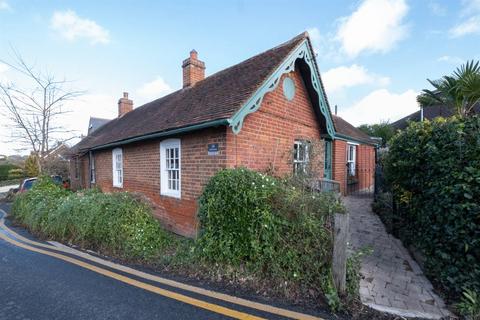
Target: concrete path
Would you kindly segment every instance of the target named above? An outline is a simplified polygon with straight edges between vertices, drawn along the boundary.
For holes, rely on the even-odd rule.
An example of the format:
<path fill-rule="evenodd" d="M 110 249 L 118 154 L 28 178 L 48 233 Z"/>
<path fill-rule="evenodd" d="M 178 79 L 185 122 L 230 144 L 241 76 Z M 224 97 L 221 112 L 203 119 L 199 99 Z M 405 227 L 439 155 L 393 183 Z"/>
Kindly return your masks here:
<path fill-rule="evenodd" d="M 346 197 L 344 202 L 350 214 L 350 233 L 349 250 L 356 250 L 367 246 L 373 249 L 373 254 L 363 258 L 361 269 L 363 278 L 360 283 L 360 296 L 363 303 L 375 309 L 406 317 L 416 317 L 434 319 L 447 318 L 452 315 L 445 307 L 443 300 L 433 292 L 432 286 L 428 279 L 424 276 L 419 266 L 411 257 L 400 241 L 386 232 L 385 228 L 378 216 L 371 212 L 371 198 Z"/>

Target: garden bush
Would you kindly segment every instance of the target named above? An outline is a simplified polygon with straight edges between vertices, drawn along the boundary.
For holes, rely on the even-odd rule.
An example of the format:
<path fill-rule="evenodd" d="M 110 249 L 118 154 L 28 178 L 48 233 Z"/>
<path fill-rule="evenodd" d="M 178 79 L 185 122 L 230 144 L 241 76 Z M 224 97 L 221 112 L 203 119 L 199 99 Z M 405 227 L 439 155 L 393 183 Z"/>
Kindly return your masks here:
<path fill-rule="evenodd" d="M 197 252 L 204 261 L 237 267 L 243 267 L 254 274 L 274 281 L 271 283 L 291 283 L 304 292 L 308 290 L 323 290 L 324 295 L 334 290 L 331 283 L 332 227 L 332 218 L 334 213 L 344 210 L 334 194 L 313 192 L 295 179 L 278 179 L 242 168 L 239 169 L 226 169 L 219 172 L 209 181 L 200 199 L 200 212 L 201 232 L 196 245 Z"/>
<path fill-rule="evenodd" d="M 5 164 L 0 164 L 0 181 L 10 179 L 9 176 L 9 171 L 15 169 L 22 169 L 17 166 L 13 164 L 7 163 Z"/>
<path fill-rule="evenodd" d="M 425 267 L 428 275 L 454 300 L 459 299 L 465 288 L 480 293 L 480 119 L 476 117 L 466 118 L 439 119 L 432 122 L 411 123 L 408 128 L 394 137 L 390 144 L 390 149 L 385 161 L 385 171 L 387 180 L 392 187 L 394 199 L 397 204 L 396 217 L 392 222 L 392 227 L 407 245 L 412 245 L 421 251 L 426 258 Z"/>
<path fill-rule="evenodd" d="M 30 191 L 16 197 L 12 209 L 12 213 L 16 220 L 25 225 L 35 232 L 40 233 L 50 238 L 65 242 L 75 243 L 87 248 L 98 250 L 127 258 L 151 259 L 167 248 L 172 243 L 173 239 L 171 235 L 162 229 L 158 221 L 152 217 L 150 206 L 128 193 L 121 193 L 105 194 L 95 189 L 83 192 L 74 193 L 64 190 L 47 178 L 43 178 Z"/>

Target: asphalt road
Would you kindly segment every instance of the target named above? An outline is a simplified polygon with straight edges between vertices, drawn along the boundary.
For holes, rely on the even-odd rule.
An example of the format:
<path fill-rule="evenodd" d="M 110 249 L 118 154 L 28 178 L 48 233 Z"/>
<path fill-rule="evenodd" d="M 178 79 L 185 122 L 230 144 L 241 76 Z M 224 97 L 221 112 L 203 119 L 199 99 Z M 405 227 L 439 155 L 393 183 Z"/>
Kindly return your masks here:
<path fill-rule="evenodd" d="M 186 303 L 164 295 L 148 291 L 143 289 L 48 255 L 32 251 L 11 243 L 11 241 L 0 238 L 0 320 L 7 319 L 67 319 L 71 320 L 78 319 L 231 319 L 223 313 L 212 311 L 191 303 Z M 241 312 L 241 314 L 271 319 L 286 319 L 286 317 L 270 314 L 266 312 L 203 296 L 175 288 L 155 284 L 144 279 L 134 279 L 170 292 L 181 294 L 218 307 Z M 22 229 L 11 229 L 30 238 Z M 1 229 L 0 234 L 7 235 L 8 231 Z M 7 211 L 5 204 L 0 204 L 0 208 Z"/>

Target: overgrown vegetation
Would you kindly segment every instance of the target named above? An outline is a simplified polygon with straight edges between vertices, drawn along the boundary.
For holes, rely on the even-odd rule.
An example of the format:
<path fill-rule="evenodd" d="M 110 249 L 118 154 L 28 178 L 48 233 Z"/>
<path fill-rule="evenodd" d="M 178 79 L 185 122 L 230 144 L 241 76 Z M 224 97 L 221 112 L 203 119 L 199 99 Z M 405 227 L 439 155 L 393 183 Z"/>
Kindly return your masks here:
<path fill-rule="evenodd" d="M 466 289 L 463 293 L 461 300 L 457 305 L 457 310 L 469 320 L 480 320 L 480 294 L 470 289 Z"/>
<path fill-rule="evenodd" d="M 477 116 L 469 118 L 438 119 L 432 122 L 411 123 L 406 130 L 398 134 L 391 140 L 389 152 L 385 159 L 386 178 L 392 188 L 394 201 L 397 205 L 395 212 L 386 218 L 390 227 L 407 245 L 412 245 L 421 251 L 426 258 L 425 265 L 428 275 L 455 301 L 461 298 L 463 291 L 480 293 L 480 130 L 480 120 Z M 393 211 L 377 208 L 380 213 Z"/>
<path fill-rule="evenodd" d="M 91 190 L 81 193 L 72 193 L 59 187 L 47 178 L 42 178 L 29 192 L 16 196 L 12 209 L 13 217 L 36 233 L 40 233 L 50 238 L 69 243 L 74 243 L 91 249 L 95 249 L 126 258 L 147 259 L 152 259 L 172 243 L 172 236 L 161 227 L 157 220 L 152 217 L 150 208 L 143 202 L 128 193 L 105 194 L 95 190 Z"/>
<path fill-rule="evenodd" d="M 342 210 L 340 203 L 332 194 L 325 193 L 321 194 L 311 191 L 296 179 L 277 179 L 245 169 L 228 169 L 218 172 L 208 183 L 200 200 L 200 218 L 202 229 L 196 248 L 200 253 L 203 260 L 211 263 L 243 268 L 259 277 L 270 280 L 272 286 L 282 286 L 284 290 L 290 294 L 299 293 L 306 295 L 324 293 L 332 308 L 338 308 L 338 296 L 332 283 L 331 268 L 332 240 L 332 215 Z"/>
<path fill-rule="evenodd" d="M 331 268 L 333 238 L 332 231 L 333 214 L 343 210 L 343 206 L 333 194 L 315 192 L 307 188 L 302 178 L 279 179 L 245 169 L 229 169 L 218 172 L 208 183 L 200 200 L 199 212 L 201 224 L 198 240 L 180 240 L 164 230 L 152 216 L 150 206 L 127 193 L 102 194 L 98 189 L 74 193 L 62 189 L 47 179 L 42 179 L 28 192 L 17 197 L 12 208 L 14 217 L 33 231 L 47 237 L 124 258 L 141 259 L 162 268 L 182 270 L 191 275 L 199 273 L 229 282 L 250 284 L 253 288 L 283 296 L 293 301 L 322 299 L 335 311 L 340 309 L 342 303 L 333 283 Z M 349 287 L 358 288 L 358 261 L 355 255 L 355 266 L 351 266 L 348 273 Z M 351 289 L 352 296 L 358 295 Z"/>

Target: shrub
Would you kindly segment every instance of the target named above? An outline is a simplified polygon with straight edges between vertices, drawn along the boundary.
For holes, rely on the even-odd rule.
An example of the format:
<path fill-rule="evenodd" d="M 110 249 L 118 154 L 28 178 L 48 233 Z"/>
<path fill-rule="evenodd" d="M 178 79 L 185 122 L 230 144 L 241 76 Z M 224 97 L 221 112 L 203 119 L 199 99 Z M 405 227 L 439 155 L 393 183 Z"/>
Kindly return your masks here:
<path fill-rule="evenodd" d="M 478 292 L 480 288 L 480 201 L 480 120 L 477 116 L 468 119 L 452 118 L 448 120 L 440 119 L 431 122 L 413 123 L 404 131 L 398 134 L 392 139 L 389 152 L 385 160 L 386 177 L 392 186 L 394 199 L 398 205 L 397 218 L 392 226 L 406 244 L 413 245 L 422 251 L 426 259 L 425 265 L 427 274 L 455 299 L 460 297 L 463 287 L 467 286 Z"/>
<path fill-rule="evenodd" d="M 7 164 L 0 164 L 0 181 L 9 179 L 9 171 L 13 169 L 19 169 L 19 167 L 13 164 L 5 163 Z"/>
<path fill-rule="evenodd" d="M 333 213 L 343 209 L 333 194 L 312 192 L 294 179 L 281 180 L 246 169 L 227 169 L 219 172 L 209 181 L 200 199 L 200 210 L 201 232 L 195 249 L 203 260 L 237 267 L 241 265 L 254 274 L 281 283 L 290 283 L 302 290 L 314 290 L 332 294 L 331 301 L 335 302 L 336 291 L 332 289 L 331 273 L 332 235 L 331 223 Z"/>
<path fill-rule="evenodd" d="M 19 168 L 13 168 L 15 169 L 10 169 L 8 172 L 8 179 L 11 180 L 19 179 L 23 177 L 24 176 L 23 169 Z"/>
<path fill-rule="evenodd" d="M 148 205 L 128 193 L 122 193 L 104 194 L 97 190 L 90 190 L 85 192 L 71 193 L 62 189 L 48 179 L 42 179 L 28 192 L 16 197 L 12 209 L 14 217 L 34 231 L 39 232 L 50 238 L 78 244 L 92 249 L 96 249 L 129 258 L 151 259 L 169 246 L 173 239 L 166 231 L 162 229 L 158 221 L 151 216 L 151 211 Z"/>
<path fill-rule="evenodd" d="M 457 309 L 461 315 L 465 316 L 466 319 L 473 320 L 480 320 L 480 294 L 476 292 L 469 289 L 465 289 L 462 296 L 460 302 L 456 305 Z"/>
<path fill-rule="evenodd" d="M 38 156 L 37 156 L 33 154 L 29 156 L 28 156 L 26 160 L 25 159 L 24 170 L 25 172 L 28 177 L 36 177 L 38 176 L 40 172 L 39 165 L 39 161 Z"/>

